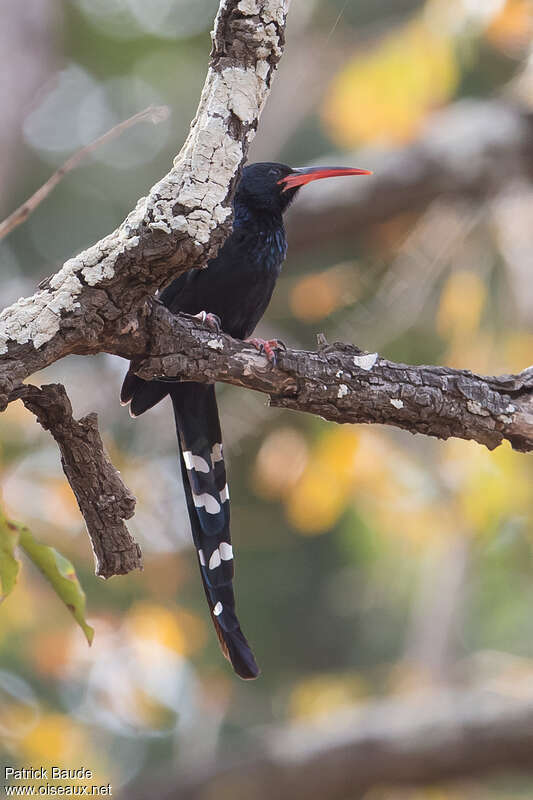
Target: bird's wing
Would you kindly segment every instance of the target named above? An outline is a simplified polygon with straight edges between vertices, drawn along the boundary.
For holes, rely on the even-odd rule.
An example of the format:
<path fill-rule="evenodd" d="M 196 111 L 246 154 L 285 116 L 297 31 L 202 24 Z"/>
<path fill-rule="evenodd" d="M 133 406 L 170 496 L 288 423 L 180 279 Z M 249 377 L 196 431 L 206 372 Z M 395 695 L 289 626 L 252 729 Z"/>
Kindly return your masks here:
<path fill-rule="evenodd" d="M 168 393 L 168 382 L 154 380 L 146 381 L 136 376 L 130 367 L 124 379 L 121 390 L 120 400 L 123 405 L 130 404 L 130 412 L 132 416 L 137 417 L 161 401 Z M 197 293 L 194 287 L 193 272 L 188 272 L 182 274 L 164 289 L 159 298 L 162 303 L 174 313 L 185 311 L 189 313 L 196 313 Z"/>
<path fill-rule="evenodd" d="M 159 402 L 167 395 L 169 390 L 168 383 L 157 381 L 146 381 L 136 375 L 131 368 L 126 374 L 121 389 L 120 400 L 123 405 L 130 404 L 130 413 L 135 418 L 151 408 Z"/>
<path fill-rule="evenodd" d="M 183 273 L 171 282 L 161 293 L 159 298 L 162 303 L 174 313 L 184 309 L 182 307 L 182 299 L 188 294 L 190 281 L 193 274 L 198 271 L 194 270 Z"/>
<path fill-rule="evenodd" d="M 258 677 L 259 670 L 236 616 L 233 583 L 233 557 L 230 534 L 230 507 L 219 420 L 214 386 L 189 382 L 171 385 L 169 392 L 172 399 L 179 445 L 182 474 L 193 538 L 205 592 L 214 624 L 224 655 L 229 659 L 238 675 L 246 679 Z"/>

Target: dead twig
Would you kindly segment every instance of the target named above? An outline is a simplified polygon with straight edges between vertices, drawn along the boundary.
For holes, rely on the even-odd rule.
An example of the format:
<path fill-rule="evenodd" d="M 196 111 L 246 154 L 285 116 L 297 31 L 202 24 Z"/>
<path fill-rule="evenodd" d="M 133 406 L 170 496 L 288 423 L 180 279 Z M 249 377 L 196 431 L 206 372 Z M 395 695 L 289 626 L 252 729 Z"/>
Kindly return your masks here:
<path fill-rule="evenodd" d="M 36 417 L 43 428 L 51 433 L 60 450 L 62 467 L 74 493 L 85 521 L 95 556 L 97 575 L 106 578 L 142 567 L 142 560 L 140 548 L 128 531 L 124 521 L 134 515 L 135 499 L 110 461 L 98 431 L 96 414 L 92 413 L 79 420 L 73 418 L 71 403 L 62 384 L 51 384 L 40 387 L 25 385 L 17 393 L 24 404 Z"/>
<path fill-rule="evenodd" d="M 4 238 L 10 232 L 23 223 L 48 196 L 63 178 L 67 174 L 73 170 L 91 153 L 104 144 L 118 137 L 126 130 L 140 122 L 150 122 L 155 125 L 169 118 L 170 110 L 169 106 L 150 106 L 142 111 L 119 123 L 90 143 L 77 151 L 55 171 L 45 183 L 3 221 L 0 224 L 0 239 Z"/>

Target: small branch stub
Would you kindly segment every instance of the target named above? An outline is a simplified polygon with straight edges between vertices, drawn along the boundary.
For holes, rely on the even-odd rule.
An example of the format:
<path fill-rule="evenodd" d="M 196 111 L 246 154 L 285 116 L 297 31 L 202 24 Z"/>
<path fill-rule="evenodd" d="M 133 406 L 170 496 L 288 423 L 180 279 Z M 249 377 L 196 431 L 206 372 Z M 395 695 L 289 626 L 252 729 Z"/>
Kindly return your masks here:
<path fill-rule="evenodd" d="M 129 572 L 142 566 L 141 549 L 128 532 L 124 521 L 134 515 L 135 499 L 123 482 L 118 472 L 109 460 L 98 430 L 96 414 L 90 414 L 77 421 L 73 417 L 70 401 L 63 386 L 59 384 L 50 384 L 40 388 L 30 385 L 25 385 L 18 395 L 24 404 L 35 416 L 44 429 L 50 431 L 60 450 L 62 467 L 75 495 L 91 541 L 96 561 L 96 574 L 104 578 Z"/>

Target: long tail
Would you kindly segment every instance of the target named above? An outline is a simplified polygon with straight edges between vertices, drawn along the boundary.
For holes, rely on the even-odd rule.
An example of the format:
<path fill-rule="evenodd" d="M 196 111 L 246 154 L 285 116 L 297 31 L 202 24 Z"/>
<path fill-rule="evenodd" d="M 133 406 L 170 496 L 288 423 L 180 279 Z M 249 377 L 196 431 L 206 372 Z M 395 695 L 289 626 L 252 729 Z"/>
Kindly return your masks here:
<path fill-rule="evenodd" d="M 187 382 L 173 385 L 170 389 L 179 443 L 182 475 L 194 542 L 205 592 L 222 651 L 232 664 L 236 673 L 245 680 L 258 677 L 259 670 L 236 616 L 234 591 L 232 582 L 234 572 L 230 530 L 230 508 L 217 405 L 214 386 Z"/>
<path fill-rule="evenodd" d="M 233 556 L 230 535 L 230 516 L 229 499 L 214 386 L 187 382 L 174 385 L 170 388 L 179 443 L 181 468 L 192 532 L 204 588 L 214 624 L 224 655 L 229 659 L 238 675 L 246 679 L 256 678 L 260 671 L 236 617 L 233 584 Z"/>
<path fill-rule="evenodd" d="M 205 593 L 222 651 L 240 677 L 251 680 L 259 675 L 259 669 L 236 616 L 233 583 L 233 556 L 230 534 L 230 508 L 220 428 L 214 386 L 189 382 L 170 384 L 143 381 L 132 374 L 126 377 L 121 394 L 122 403 L 131 402 L 131 413 L 136 416 L 154 405 L 169 392 L 172 400 L 177 433 L 183 482 L 193 538 Z"/>

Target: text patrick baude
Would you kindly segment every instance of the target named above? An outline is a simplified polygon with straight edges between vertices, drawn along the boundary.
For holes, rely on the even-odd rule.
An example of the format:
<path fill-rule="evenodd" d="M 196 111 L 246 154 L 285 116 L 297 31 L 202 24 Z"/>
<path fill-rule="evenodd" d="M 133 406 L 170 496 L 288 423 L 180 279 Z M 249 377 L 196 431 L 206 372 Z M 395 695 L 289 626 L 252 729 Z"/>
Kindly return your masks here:
<path fill-rule="evenodd" d="M 93 774 L 92 770 L 82 767 L 75 769 L 66 769 L 54 766 L 46 768 L 41 766 L 37 768 L 24 768 L 4 767 L 5 779 L 20 780 L 36 779 L 43 780 L 51 779 L 56 780 L 66 780 L 71 779 L 84 780 L 88 780 L 92 778 Z"/>

